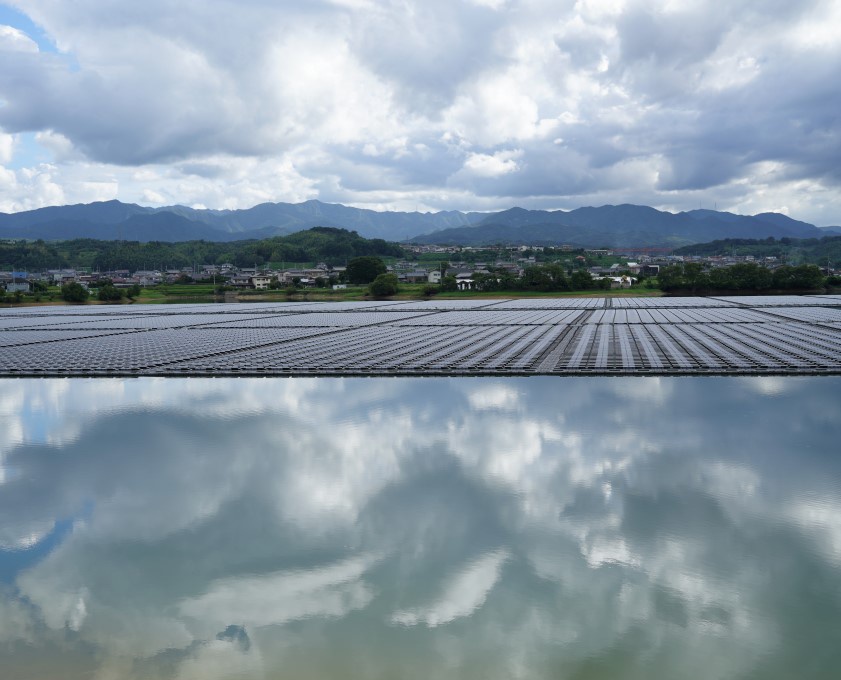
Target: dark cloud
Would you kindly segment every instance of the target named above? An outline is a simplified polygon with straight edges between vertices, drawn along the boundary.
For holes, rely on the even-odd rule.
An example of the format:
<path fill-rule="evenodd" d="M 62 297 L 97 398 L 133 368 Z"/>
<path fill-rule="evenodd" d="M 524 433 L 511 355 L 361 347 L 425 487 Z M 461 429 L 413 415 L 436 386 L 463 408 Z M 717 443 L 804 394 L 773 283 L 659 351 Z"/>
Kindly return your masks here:
<path fill-rule="evenodd" d="M 461 84 L 485 71 L 492 71 L 505 66 L 508 57 L 494 50 L 493 42 L 499 29 L 506 25 L 507 15 L 481 6 L 442 0 L 431 0 L 413 5 L 408 11 L 405 3 L 389 0 L 357 18 L 352 25 L 350 43 L 364 63 L 370 66 L 375 73 L 395 84 L 397 104 L 415 114 L 421 112 L 434 118 L 439 110 L 452 102 Z"/>
<path fill-rule="evenodd" d="M 699 12 L 685 12 L 659 13 L 644 7 L 632 9 L 621 16 L 616 26 L 621 46 L 620 60 L 623 68 L 632 72 L 638 64 L 649 62 L 661 68 L 680 68 L 695 64 L 711 55 L 726 35 L 724 28 L 726 23 L 721 14 L 709 11 L 708 6 Z"/>

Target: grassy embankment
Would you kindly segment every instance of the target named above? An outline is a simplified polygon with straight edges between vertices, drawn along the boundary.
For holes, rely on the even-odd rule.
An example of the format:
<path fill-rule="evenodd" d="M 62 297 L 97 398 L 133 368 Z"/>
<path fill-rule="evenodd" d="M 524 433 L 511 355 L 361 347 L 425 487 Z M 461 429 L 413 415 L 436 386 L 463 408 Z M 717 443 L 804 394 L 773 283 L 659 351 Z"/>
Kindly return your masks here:
<path fill-rule="evenodd" d="M 349 286 L 345 289 L 336 290 L 315 288 L 299 289 L 292 293 L 282 290 L 258 291 L 244 291 L 225 294 L 215 294 L 213 284 L 169 284 L 141 289 L 141 295 L 134 300 L 124 299 L 120 302 L 100 302 L 95 299 L 95 292 L 85 304 L 91 305 L 116 304 L 152 304 L 238 302 L 275 302 L 298 301 L 318 302 L 339 301 L 366 301 L 374 299 L 367 293 L 367 286 Z M 424 298 L 423 291 L 426 284 L 401 284 L 398 294 L 388 299 L 397 300 L 450 299 L 549 298 L 621 296 L 648 297 L 663 295 L 660 290 L 645 288 L 606 291 L 598 290 L 559 292 L 503 291 L 491 292 L 467 291 L 441 292 L 431 298 Z M 42 293 L 38 301 L 31 295 L 25 295 L 20 303 L 13 303 L 10 296 L 0 302 L 0 307 L 65 305 L 58 288 L 51 288 L 48 293 Z"/>
<path fill-rule="evenodd" d="M 349 286 L 345 289 L 336 290 L 315 288 L 299 289 L 292 293 L 285 290 L 259 291 L 245 291 L 226 295 L 214 295 L 212 286 L 201 284 L 173 284 L 143 290 L 136 302 L 141 303 L 206 302 L 229 300 L 233 298 L 240 302 L 289 301 L 363 301 L 372 299 L 367 292 L 367 286 Z M 660 290 L 646 288 L 606 291 L 598 290 L 559 292 L 501 291 L 494 292 L 460 291 L 438 293 L 432 299 L 480 299 L 525 298 L 588 297 L 617 296 L 648 297 L 663 295 Z M 398 294 L 388 299 L 401 300 L 414 300 L 425 299 L 422 292 L 427 284 L 401 284 Z"/>

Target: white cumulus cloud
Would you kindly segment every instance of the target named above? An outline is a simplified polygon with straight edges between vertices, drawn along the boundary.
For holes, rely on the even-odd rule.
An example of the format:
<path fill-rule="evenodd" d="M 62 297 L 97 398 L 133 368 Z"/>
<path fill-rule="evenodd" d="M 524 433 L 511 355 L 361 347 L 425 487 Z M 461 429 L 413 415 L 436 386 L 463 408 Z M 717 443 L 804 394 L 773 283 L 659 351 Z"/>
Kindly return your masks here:
<path fill-rule="evenodd" d="M 469 616 L 477 609 L 483 605 L 489 594 L 499 579 L 502 567 L 509 556 L 506 550 L 496 550 L 481 556 L 467 565 L 450 579 L 445 586 L 441 598 L 423 607 L 395 612 L 391 619 L 392 623 L 408 626 L 423 624 L 434 627 L 449 623 L 459 618 Z"/>
<path fill-rule="evenodd" d="M 494 209 L 511 207 L 560 208 L 632 201 L 674 210 L 714 204 L 740 213 L 788 207 L 790 215 L 825 225 L 841 222 L 838 119 L 841 48 L 836 40 L 841 18 L 834 0 L 799 3 L 677 3 L 670 0 L 580 0 L 575 3 L 424 0 L 285 2 L 214 0 L 199 5 L 148 0 L 141 11 L 131 2 L 31 0 L 12 3 L 43 31 L 58 52 L 42 52 L 24 27 L 0 26 L 0 209 L 14 211 L 54 204 L 116 198 L 144 203 L 200 204 L 215 208 L 247 207 L 263 201 L 336 200 L 377 209 Z M 49 162 L 34 162 L 8 135 L 34 134 Z M 220 166 L 215 174 L 195 173 L 196 167 Z"/>

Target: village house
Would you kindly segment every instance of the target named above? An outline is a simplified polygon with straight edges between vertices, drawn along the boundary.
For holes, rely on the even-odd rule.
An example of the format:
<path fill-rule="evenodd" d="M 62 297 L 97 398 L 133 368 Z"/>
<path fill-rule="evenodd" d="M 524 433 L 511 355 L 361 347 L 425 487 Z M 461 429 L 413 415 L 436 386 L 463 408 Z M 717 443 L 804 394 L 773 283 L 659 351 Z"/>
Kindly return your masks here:
<path fill-rule="evenodd" d="M 291 285 L 295 279 L 301 280 L 308 277 L 307 270 L 301 269 L 289 269 L 280 272 L 277 276 L 279 282 L 284 285 Z"/>
<path fill-rule="evenodd" d="M 428 272 L 424 270 L 414 270 L 407 272 L 398 274 L 398 280 L 407 283 L 413 283 L 428 282 Z"/>
<path fill-rule="evenodd" d="M 31 284 L 28 280 L 25 272 L 4 272 L 0 274 L 0 287 L 4 288 L 7 293 L 13 293 L 17 292 L 24 293 L 29 293 L 31 290 Z"/>
<path fill-rule="evenodd" d="M 234 287 L 239 288 L 252 288 L 252 276 L 250 275 L 240 273 L 233 276 L 229 279 L 228 284 Z"/>
<path fill-rule="evenodd" d="M 462 272 L 455 275 L 457 286 L 459 290 L 472 290 L 474 286 L 474 281 L 472 277 L 473 276 L 472 272 Z"/>
<path fill-rule="evenodd" d="M 609 279 L 611 289 L 629 289 L 637 282 L 636 278 L 624 275 L 622 276 L 610 276 L 594 277 L 602 280 Z"/>
<path fill-rule="evenodd" d="M 273 276 L 264 274 L 259 274 L 251 277 L 251 282 L 253 287 L 257 290 L 265 290 L 269 289 L 271 283 L 274 278 Z"/>
<path fill-rule="evenodd" d="M 75 270 L 69 269 L 63 269 L 61 270 L 48 270 L 47 273 L 51 282 L 56 285 L 64 285 L 77 281 L 77 274 Z"/>
<path fill-rule="evenodd" d="M 310 269 L 294 269 L 284 270 L 278 273 L 277 278 L 280 283 L 284 285 L 290 285 L 294 283 L 294 279 L 299 279 L 298 283 L 302 285 L 315 285 L 315 278 L 329 279 L 331 275 L 336 276 L 336 270 L 330 271 L 316 268 Z"/>
<path fill-rule="evenodd" d="M 157 285 L 163 282 L 163 276 L 159 271 L 153 270 L 139 270 L 135 272 L 133 277 L 138 284 L 144 286 L 148 286 Z"/>

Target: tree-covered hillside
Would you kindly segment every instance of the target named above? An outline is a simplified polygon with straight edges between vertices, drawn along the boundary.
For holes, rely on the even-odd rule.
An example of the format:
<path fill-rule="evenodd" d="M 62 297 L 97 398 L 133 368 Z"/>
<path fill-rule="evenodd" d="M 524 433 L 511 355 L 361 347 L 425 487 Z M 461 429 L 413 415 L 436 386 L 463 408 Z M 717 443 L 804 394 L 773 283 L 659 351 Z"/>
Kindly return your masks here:
<path fill-rule="evenodd" d="M 0 269 L 9 269 L 35 271 L 46 269 L 71 268 L 88 268 L 101 271 L 120 269 L 136 270 L 141 269 L 180 268 L 194 265 L 231 263 L 237 266 L 258 266 L 271 262 L 323 262 L 329 265 L 343 265 L 352 258 L 362 256 L 401 257 L 404 251 L 398 245 L 379 239 L 364 239 L 354 231 L 327 227 L 317 227 L 291 235 L 260 240 L 237 241 L 224 243 L 202 241 L 189 241 L 180 243 L 121 241 L 106 241 L 86 239 L 53 242 L 37 241 L 12 241 L 0 242 Z"/>

